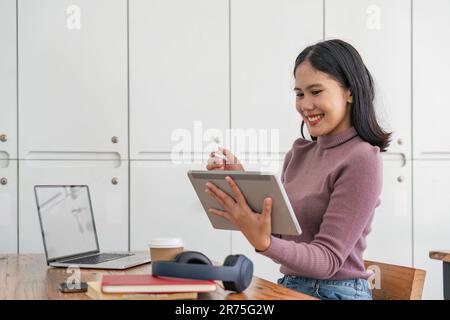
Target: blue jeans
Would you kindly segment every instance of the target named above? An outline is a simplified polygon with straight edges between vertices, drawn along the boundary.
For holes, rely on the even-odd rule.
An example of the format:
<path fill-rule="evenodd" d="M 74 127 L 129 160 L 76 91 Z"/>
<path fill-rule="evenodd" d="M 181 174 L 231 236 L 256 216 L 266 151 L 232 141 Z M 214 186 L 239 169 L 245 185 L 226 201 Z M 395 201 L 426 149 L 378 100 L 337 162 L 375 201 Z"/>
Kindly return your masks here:
<path fill-rule="evenodd" d="M 282 278 L 278 279 L 278 284 L 297 291 L 325 300 L 371 300 L 372 296 L 368 281 L 364 279 L 338 280 L 318 280 L 295 276 L 286 275 Z"/>

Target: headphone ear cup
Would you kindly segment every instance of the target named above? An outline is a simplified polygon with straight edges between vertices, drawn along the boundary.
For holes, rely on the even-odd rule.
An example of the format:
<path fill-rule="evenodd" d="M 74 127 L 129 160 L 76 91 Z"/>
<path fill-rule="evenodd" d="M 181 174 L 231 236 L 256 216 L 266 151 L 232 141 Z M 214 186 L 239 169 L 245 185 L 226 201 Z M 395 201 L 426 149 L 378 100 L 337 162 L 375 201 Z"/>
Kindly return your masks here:
<path fill-rule="evenodd" d="M 212 263 L 209 258 L 205 255 L 199 252 L 195 251 L 187 251 L 179 253 L 174 259 L 174 262 L 181 263 L 201 264 L 208 265 L 212 265 Z"/>
<path fill-rule="evenodd" d="M 223 266 L 234 266 L 237 260 L 239 255 L 230 255 L 228 256 L 227 256 L 223 264 Z"/>
<path fill-rule="evenodd" d="M 238 259 L 238 256 L 236 255 L 231 255 L 227 256 L 223 264 L 223 266 L 233 267 Z M 236 291 L 236 286 L 235 281 L 223 281 L 223 283 L 225 290 Z"/>
<path fill-rule="evenodd" d="M 240 292 L 244 291 L 250 284 L 252 280 L 253 276 L 253 265 L 252 261 L 243 255 L 229 255 L 225 260 L 223 266 L 226 267 L 232 267 L 236 269 L 237 278 L 232 281 L 223 281 L 223 283 L 225 290 Z"/>

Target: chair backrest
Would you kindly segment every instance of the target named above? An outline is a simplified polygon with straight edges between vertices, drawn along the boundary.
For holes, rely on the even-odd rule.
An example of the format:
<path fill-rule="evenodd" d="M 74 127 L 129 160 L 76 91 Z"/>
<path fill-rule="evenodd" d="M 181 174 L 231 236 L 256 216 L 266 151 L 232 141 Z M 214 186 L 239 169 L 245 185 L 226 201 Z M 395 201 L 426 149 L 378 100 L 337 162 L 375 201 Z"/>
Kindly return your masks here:
<path fill-rule="evenodd" d="M 368 280 L 374 287 L 372 290 L 372 295 L 374 300 L 421 300 L 426 271 L 409 267 L 389 264 L 373 261 L 366 260 L 364 261 L 366 269 L 372 269 L 376 273 Z"/>

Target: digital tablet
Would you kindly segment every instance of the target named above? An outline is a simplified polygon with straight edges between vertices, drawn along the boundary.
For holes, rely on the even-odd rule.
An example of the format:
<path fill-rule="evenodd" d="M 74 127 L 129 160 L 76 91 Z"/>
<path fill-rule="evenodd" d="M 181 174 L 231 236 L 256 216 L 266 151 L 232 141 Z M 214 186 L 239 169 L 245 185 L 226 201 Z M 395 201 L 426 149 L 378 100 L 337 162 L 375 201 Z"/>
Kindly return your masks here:
<path fill-rule="evenodd" d="M 271 228 L 272 234 L 295 235 L 299 235 L 301 231 L 300 227 L 284 188 L 276 174 L 263 172 L 214 170 L 215 171 L 207 171 L 189 170 L 188 176 L 207 215 L 213 227 L 217 229 L 234 230 L 238 230 L 235 225 L 228 220 L 213 213 L 208 212 L 208 208 L 214 208 L 222 211 L 223 209 L 212 196 L 205 192 L 207 182 L 211 182 L 232 197 L 235 198 L 234 194 L 225 179 L 226 176 L 230 176 L 237 184 L 244 196 L 249 206 L 254 212 L 261 213 L 262 211 L 263 200 L 267 197 L 272 197 Z"/>

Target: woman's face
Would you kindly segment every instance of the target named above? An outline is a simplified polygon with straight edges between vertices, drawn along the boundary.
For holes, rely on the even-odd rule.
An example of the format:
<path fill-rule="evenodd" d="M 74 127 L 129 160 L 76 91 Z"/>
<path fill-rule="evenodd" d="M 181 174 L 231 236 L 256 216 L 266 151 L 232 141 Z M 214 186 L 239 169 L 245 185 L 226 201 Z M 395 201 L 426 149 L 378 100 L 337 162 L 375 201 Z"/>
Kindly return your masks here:
<path fill-rule="evenodd" d="M 352 101 L 352 97 L 350 91 L 344 88 L 335 80 L 327 74 L 316 69 L 307 60 L 297 67 L 295 74 L 296 109 L 300 114 L 307 125 L 310 135 L 317 137 L 320 136 L 333 135 L 341 132 L 351 127 L 350 112 L 350 105 Z"/>

